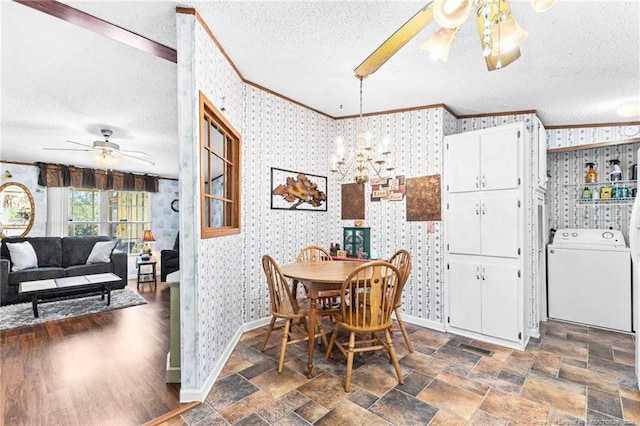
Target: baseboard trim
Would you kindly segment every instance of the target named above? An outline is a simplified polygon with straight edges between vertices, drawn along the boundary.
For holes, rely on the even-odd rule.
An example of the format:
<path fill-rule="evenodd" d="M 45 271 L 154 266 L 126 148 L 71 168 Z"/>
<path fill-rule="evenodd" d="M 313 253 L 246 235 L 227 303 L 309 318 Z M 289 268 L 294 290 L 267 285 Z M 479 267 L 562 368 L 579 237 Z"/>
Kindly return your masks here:
<path fill-rule="evenodd" d="M 181 403 L 195 401 L 204 401 L 232 353 L 244 332 L 253 330 L 269 324 L 271 316 L 246 323 L 239 327 L 220 358 L 207 378 L 204 383 L 203 386 L 198 389 L 180 389 L 180 399 Z"/>
<path fill-rule="evenodd" d="M 409 323 L 431 329 L 442 332 L 446 332 L 445 328 L 445 324 L 434 321 L 411 316 L 403 313 L 402 318 L 404 322 Z"/>

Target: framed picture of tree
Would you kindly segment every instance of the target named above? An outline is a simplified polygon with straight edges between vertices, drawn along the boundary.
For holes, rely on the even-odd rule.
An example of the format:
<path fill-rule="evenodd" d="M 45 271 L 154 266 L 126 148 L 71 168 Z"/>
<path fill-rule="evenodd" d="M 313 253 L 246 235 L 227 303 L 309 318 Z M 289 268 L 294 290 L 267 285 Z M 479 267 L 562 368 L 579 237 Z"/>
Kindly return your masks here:
<path fill-rule="evenodd" d="M 314 175 L 306 173 L 275 168 L 271 168 L 271 209 L 319 211 L 327 211 L 327 178 L 323 176 Z"/>

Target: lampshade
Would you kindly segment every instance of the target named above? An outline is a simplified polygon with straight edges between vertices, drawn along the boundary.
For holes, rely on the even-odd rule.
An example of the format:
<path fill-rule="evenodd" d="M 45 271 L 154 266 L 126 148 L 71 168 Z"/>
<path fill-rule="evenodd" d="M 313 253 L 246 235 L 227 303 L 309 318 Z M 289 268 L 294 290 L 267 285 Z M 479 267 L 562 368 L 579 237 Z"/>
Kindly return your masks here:
<path fill-rule="evenodd" d="M 144 242 L 155 242 L 155 239 L 153 235 L 151 230 L 144 230 L 142 240 Z"/>
<path fill-rule="evenodd" d="M 430 58 L 444 62 L 447 62 L 449 52 L 453 41 L 457 33 L 458 29 L 452 29 L 442 28 L 432 35 L 428 41 L 421 46 L 421 48 L 428 53 Z"/>
<path fill-rule="evenodd" d="M 556 0 L 530 0 L 534 10 L 539 13 L 547 11 L 550 8 L 556 3 Z"/>
<path fill-rule="evenodd" d="M 434 0 L 433 11 L 434 18 L 439 25 L 444 28 L 451 29 L 457 28 L 465 22 L 471 12 L 474 1 L 470 0 Z"/>
<path fill-rule="evenodd" d="M 511 51 L 520 45 L 527 37 L 528 33 L 519 26 L 513 15 L 508 14 L 505 18 L 491 28 L 491 47 L 492 45 L 491 55 L 496 56 Z"/>

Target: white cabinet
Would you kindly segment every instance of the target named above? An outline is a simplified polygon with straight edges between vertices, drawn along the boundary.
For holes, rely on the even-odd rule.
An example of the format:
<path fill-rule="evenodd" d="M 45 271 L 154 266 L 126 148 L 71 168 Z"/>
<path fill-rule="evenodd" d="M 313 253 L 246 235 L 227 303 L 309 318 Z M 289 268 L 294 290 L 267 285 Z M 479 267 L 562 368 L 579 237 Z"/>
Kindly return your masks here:
<path fill-rule="evenodd" d="M 520 307 L 518 303 L 519 272 L 517 267 L 510 265 L 500 265 L 461 260 L 448 263 L 448 269 L 450 284 L 450 326 L 500 339 L 515 341 L 519 340 L 520 326 L 519 315 Z"/>
<path fill-rule="evenodd" d="M 516 258 L 519 252 L 518 233 L 514 232 L 519 224 L 519 213 L 521 202 L 515 193 L 492 193 L 481 198 L 480 193 L 451 196 L 447 202 L 446 209 L 448 224 L 447 248 L 450 253 L 506 257 Z"/>
<path fill-rule="evenodd" d="M 444 194 L 444 226 L 446 275 L 445 284 L 447 299 L 447 330 L 477 339 L 521 349 L 526 346 L 529 336 L 528 332 L 530 265 L 530 234 L 534 229 L 529 208 L 533 184 L 536 188 L 539 182 L 530 182 L 530 176 L 537 177 L 537 161 L 530 161 L 531 154 L 537 151 L 537 144 L 522 122 L 508 125 L 445 137 Z"/>
<path fill-rule="evenodd" d="M 503 128 L 490 135 L 485 135 L 472 132 L 449 136 L 445 139 L 446 157 L 446 164 L 456 164 L 453 168 L 447 171 L 447 183 L 446 190 L 451 193 L 508 189 L 517 188 L 519 184 L 519 163 L 510 159 L 518 158 L 519 154 L 518 134 L 520 130 L 516 128 Z"/>

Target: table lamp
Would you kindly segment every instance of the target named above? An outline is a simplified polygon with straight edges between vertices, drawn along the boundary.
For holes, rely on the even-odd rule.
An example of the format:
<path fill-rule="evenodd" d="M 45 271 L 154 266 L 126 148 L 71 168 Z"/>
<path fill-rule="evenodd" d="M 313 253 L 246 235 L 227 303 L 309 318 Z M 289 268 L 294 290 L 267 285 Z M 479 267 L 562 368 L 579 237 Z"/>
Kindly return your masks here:
<path fill-rule="evenodd" d="M 149 258 L 151 254 L 151 249 L 149 244 L 156 241 L 153 235 L 151 230 L 144 230 L 142 238 L 142 240 L 145 244 L 142 253 L 143 251 L 142 256 L 146 258 Z"/>

